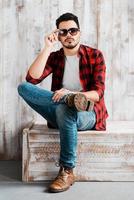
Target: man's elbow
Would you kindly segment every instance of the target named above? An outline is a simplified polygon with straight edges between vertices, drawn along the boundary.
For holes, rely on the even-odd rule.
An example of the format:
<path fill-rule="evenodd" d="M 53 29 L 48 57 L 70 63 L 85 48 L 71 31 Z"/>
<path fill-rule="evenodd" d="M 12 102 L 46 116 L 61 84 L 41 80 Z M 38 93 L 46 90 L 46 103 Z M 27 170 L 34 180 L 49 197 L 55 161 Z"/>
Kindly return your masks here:
<path fill-rule="evenodd" d="M 31 83 L 36 85 L 37 84 L 40 82 L 38 79 L 34 79 L 29 73 L 30 72 L 28 72 L 25 78 L 27 82 Z"/>

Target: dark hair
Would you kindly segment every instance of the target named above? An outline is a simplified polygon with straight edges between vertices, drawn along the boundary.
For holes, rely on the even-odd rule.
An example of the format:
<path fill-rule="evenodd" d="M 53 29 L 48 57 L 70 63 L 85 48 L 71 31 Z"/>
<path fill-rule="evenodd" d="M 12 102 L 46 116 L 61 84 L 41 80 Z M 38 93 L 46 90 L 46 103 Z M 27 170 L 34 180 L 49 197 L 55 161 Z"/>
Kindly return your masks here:
<path fill-rule="evenodd" d="M 64 13 L 66 14 L 62 14 L 56 21 L 56 25 L 58 29 L 60 23 L 64 21 L 72 20 L 77 24 L 78 28 L 80 28 L 79 24 L 78 17 L 71 13 Z"/>

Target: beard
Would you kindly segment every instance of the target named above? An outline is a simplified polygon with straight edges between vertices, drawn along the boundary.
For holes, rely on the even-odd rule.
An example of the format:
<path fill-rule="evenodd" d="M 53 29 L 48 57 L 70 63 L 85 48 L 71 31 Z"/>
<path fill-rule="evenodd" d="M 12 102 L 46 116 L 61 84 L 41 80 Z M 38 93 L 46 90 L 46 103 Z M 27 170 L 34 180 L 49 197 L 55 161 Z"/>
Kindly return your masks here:
<path fill-rule="evenodd" d="M 79 41 L 75 42 L 76 41 L 70 42 L 72 41 L 68 42 L 67 43 L 66 45 L 66 42 L 67 40 L 65 40 L 65 42 L 62 43 L 63 46 L 68 49 L 72 49 L 76 47 L 79 43 Z"/>
<path fill-rule="evenodd" d="M 67 45 L 63 44 L 64 47 L 68 49 L 72 49 L 76 47 L 78 44 L 79 43 L 75 44 L 69 44 Z"/>

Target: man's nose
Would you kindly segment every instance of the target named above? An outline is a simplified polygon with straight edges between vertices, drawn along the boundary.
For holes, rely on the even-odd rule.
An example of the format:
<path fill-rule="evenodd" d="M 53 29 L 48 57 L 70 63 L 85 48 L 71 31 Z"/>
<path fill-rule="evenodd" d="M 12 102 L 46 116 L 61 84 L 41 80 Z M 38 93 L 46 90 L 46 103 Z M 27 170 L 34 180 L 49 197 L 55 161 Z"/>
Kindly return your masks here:
<path fill-rule="evenodd" d="M 68 31 L 66 36 L 68 36 L 69 33 L 69 36 L 72 36 L 70 32 Z"/>

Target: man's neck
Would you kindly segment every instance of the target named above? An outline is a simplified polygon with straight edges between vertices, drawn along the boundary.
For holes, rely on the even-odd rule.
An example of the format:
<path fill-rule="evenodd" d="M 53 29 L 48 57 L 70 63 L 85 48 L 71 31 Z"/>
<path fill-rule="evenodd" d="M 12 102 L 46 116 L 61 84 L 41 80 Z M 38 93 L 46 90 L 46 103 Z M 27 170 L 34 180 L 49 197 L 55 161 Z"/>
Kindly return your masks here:
<path fill-rule="evenodd" d="M 63 47 L 64 52 L 65 56 L 72 56 L 77 54 L 80 46 L 80 44 L 77 45 L 77 46 L 72 49 L 69 49 L 65 47 Z"/>

